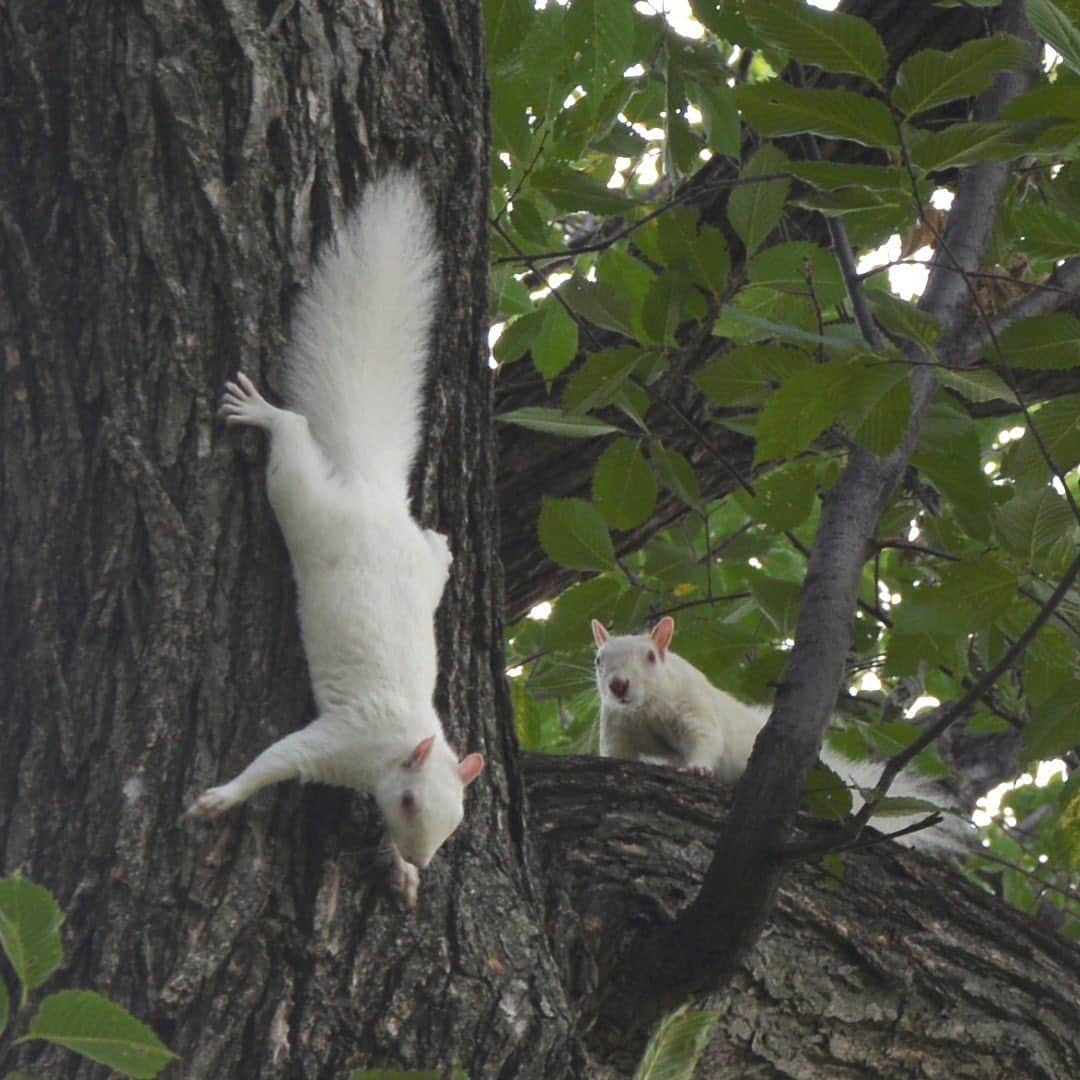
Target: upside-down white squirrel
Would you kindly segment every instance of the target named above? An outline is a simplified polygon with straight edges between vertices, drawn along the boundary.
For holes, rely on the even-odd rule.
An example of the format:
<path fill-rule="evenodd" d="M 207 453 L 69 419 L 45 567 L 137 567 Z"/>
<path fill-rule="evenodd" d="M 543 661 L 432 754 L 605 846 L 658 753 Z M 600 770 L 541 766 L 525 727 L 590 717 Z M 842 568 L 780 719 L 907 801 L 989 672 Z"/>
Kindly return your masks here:
<path fill-rule="evenodd" d="M 415 176 L 394 172 L 373 183 L 314 271 L 312 283 L 298 304 L 284 366 L 287 408 L 270 406 L 243 373 L 227 384 L 221 409 L 226 424 L 263 428 L 270 440 L 266 490 L 288 546 L 297 587 L 301 628 L 318 714 L 308 726 L 276 741 L 230 782 L 205 791 L 188 811 L 191 816 L 213 818 L 270 784 L 291 778 L 335 784 L 373 794 L 386 820 L 395 856 L 397 882 L 414 904 L 419 873 L 463 818 L 463 791 L 483 770 L 484 758 L 475 752 L 460 760 L 448 744 L 432 701 L 438 669 L 433 619 L 453 560 L 445 536 L 419 526 L 409 511 L 409 472 L 420 442 L 420 412 L 428 362 L 428 339 L 438 300 L 440 258 L 431 215 Z"/>

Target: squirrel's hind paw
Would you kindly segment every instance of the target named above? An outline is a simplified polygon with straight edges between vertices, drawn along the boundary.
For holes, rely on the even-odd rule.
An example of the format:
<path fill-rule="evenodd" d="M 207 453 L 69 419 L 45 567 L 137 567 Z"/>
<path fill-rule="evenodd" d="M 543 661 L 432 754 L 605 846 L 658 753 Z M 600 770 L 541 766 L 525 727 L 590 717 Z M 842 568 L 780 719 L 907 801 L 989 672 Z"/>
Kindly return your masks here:
<path fill-rule="evenodd" d="M 704 765 L 695 764 L 682 766 L 680 770 L 692 775 L 708 779 L 715 779 L 717 774 L 714 768 Z"/>
<path fill-rule="evenodd" d="M 266 402 L 250 379 L 241 372 L 237 372 L 236 381 L 227 381 L 219 414 L 227 425 L 239 424 L 265 428 L 269 428 L 276 410 Z"/>
<path fill-rule="evenodd" d="M 224 785 L 206 790 L 185 812 L 184 817 L 188 819 L 198 819 L 211 820 L 215 819 L 240 801 L 230 789 L 230 785 Z"/>

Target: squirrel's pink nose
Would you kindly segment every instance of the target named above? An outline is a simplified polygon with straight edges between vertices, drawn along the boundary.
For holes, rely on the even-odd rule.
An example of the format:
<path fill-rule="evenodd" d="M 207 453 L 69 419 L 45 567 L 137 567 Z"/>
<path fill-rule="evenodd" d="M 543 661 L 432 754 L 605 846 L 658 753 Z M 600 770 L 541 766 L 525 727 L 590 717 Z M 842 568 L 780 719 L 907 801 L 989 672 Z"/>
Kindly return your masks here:
<path fill-rule="evenodd" d="M 619 677 L 614 677 L 609 680 L 609 688 L 614 695 L 621 700 L 625 698 L 629 689 L 629 684 L 627 680 Z"/>

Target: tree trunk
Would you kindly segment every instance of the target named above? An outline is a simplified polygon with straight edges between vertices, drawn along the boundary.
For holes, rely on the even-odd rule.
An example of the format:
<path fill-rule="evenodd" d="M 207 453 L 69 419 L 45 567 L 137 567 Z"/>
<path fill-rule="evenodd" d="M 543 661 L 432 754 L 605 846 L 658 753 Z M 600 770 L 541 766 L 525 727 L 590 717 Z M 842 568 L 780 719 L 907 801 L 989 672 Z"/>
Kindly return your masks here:
<path fill-rule="evenodd" d="M 66 981 L 112 993 L 153 1025 L 183 1058 L 185 1077 L 342 1076 L 355 1065 L 463 1066 L 475 1075 L 567 1075 L 575 1060 L 571 1017 L 539 922 L 525 858 L 521 786 L 503 677 L 486 334 L 487 101 L 479 3 L 269 4 L 246 0 L 200 3 L 70 4 L 10 3 L 0 21 L 5 106 L 0 189 L 4 217 L 0 325 L 6 359 L 2 397 L 4 746 L 0 764 L 0 834 L 4 873 L 18 869 L 54 890 L 68 913 Z M 235 774 L 256 752 L 312 716 L 287 555 L 263 489 L 264 446 L 255 434 L 229 435 L 213 416 L 224 378 L 239 368 L 274 384 L 289 308 L 319 249 L 372 174 L 394 162 L 418 166 L 433 193 L 445 245 L 445 286 L 417 507 L 421 520 L 449 534 L 456 561 L 438 624 L 444 675 L 436 695 L 454 745 L 486 752 L 490 766 L 469 795 L 466 825 L 426 873 L 415 918 L 385 891 L 378 823 L 370 800 L 336 790 L 277 787 L 206 830 L 181 827 L 179 813 L 202 788 Z"/>
<path fill-rule="evenodd" d="M 166 1076 L 336 1078 L 361 1065 L 466 1069 L 473 1078 L 588 1076 L 629 1072 L 645 1031 L 611 1031 L 604 978 L 623 950 L 684 905 L 698 884 L 724 798 L 684 775 L 562 759 L 529 763 L 534 811 L 529 821 L 504 680 L 489 374 L 484 361 L 488 141 L 479 4 L 440 0 L 369 4 L 151 0 L 121 4 L 11 0 L 0 14 L 0 338 L 5 356 L 0 388 L 0 556 L 3 753 L 0 757 L 0 872 L 20 871 L 54 890 L 68 914 L 63 984 L 97 988 L 126 1003 L 183 1057 Z M 312 715 L 287 556 L 263 489 L 264 448 L 255 434 L 227 435 L 212 417 L 225 376 L 240 368 L 274 385 L 289 309 L 317 251 L 372 175 L 393 162 L 417 166 L 433 195 L 446 249 L 444 301 L 416 506 L 422 521 L 449 533 L 456 562 L 438 622 L 443 676 L 436 696 L 455 746 L 485 752 L 489 767 L 470 791 L 465 824 L 423 876 L 419 912 L 410 916 L 386 889 L 379 823 L 369 800 L 335 789 L 280 786 L 207 829 L 183 827 L 178 815 L 194 796 Z M 766 1063 L 790 1074 L 977 1075 L 1011 1064 L 1021 1076 L 1077 1073 L 1076 952 L 945 871 L 891 850 L 848 865 L 839 890 L 813 865 L 792 874 L 775 922 L 725 997 L 711 1075 L 740 1075 Z M 27 1046 L 21 1059 L 44 1075 L 95 1076 L 104 1070 Z"/>

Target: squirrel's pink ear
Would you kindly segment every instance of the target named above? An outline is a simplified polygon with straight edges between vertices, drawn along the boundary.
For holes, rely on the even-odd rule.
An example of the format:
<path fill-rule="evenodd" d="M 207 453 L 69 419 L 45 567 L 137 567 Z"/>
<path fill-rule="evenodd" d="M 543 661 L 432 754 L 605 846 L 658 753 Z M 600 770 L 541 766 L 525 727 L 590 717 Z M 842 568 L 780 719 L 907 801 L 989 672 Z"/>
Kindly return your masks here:
<path fill-rule="evenodd" d="M 591 623 L 592 630 L 595 643 L 598 648 L 605 644 L 609 639 L 610 635 L 606 628 L 600 621 L 593 619 Z"/>
<path fill-rule="evenodd" d="M 433 747 L 435 736 L 433 735 L 421 740 L 413 750 L 404 763 L 404 768 L 415 769 L 421 767 L 430 757 Z"/>
<path fill-rule="evenodd" d="M 654 626 L 651 632 L 651 637 L 662 657 L 669 646 L 674 633 L 675 627 L 674 619 L 669 616 L 665 616 Z"/>
<path fill-rule="evenodd" d="M 468 786 L 482 772 L 485 763 L 482 753 L 473 753 L 468 755 L 458 763 L 458 775 L 464 788 Z"/>

